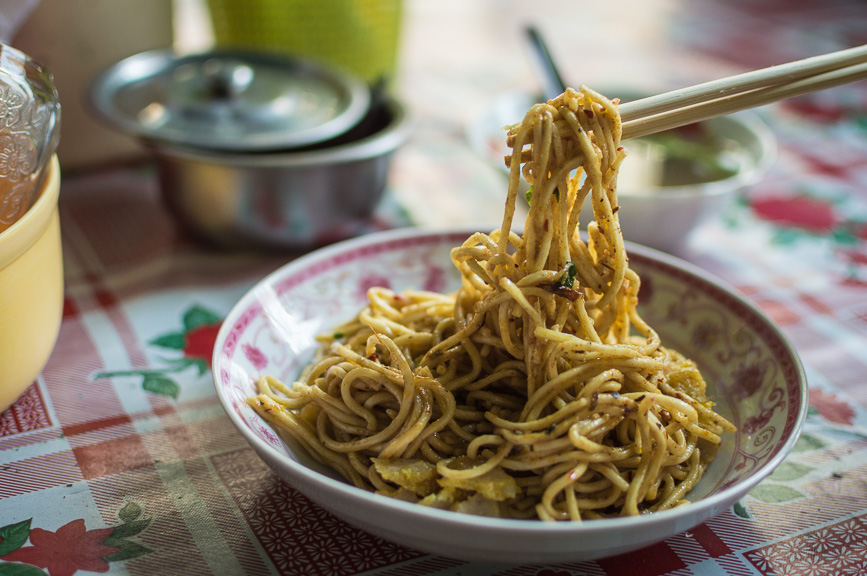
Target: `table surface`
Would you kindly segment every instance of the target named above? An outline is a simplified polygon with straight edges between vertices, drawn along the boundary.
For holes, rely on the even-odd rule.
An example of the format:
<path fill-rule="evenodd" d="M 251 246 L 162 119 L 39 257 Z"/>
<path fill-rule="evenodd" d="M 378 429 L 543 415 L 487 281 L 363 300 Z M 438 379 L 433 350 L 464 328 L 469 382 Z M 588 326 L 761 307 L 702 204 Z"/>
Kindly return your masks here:
<path fill-rule="evenodd" d="M 790 339 L 807 368 L 811 407 L 798 445 L 782 465 L 735 506 L 701 526 L 637 553 L 598 561 L 548 566 L 495 566 L 439 558 L 384 542 L 332 518 L 274 476 L 234 429 L 217 400 L 207 363 L 218 323 L 252 284 L 293 257 L 289 254 L 228 253 L 197 245 L 181 233 L 160 202 L 155 170 L 149 163 L 64 175 L 60 202 L 66 283 L 64 317 L 55 350 L 43 373 L 15 404 L 0 415 L 0 574 L 270 574 L 442 574 L 520 576 L 710 574 L 867 574 L 867 110 L 867 86 L 863 83 L 760 109 L 779 140 L 779 156 L 765 179 L 745 192 L 719 219 L 703 227 L 677 255 L 719 275 L 767 313 Z M 537 90 L 521 27 L 531 21 L 545 33 L 568 81 L 599 86 L 624 85 L 654 92 L 867 42 L 867 4 L 856 1 L 761 0 L 749 1 L 622 0 L 608 8 L 564 0 L 539 2 L 442 0 L 435 3 L 407 0 L 399 71 L 394 88 L 413 113 L 414 134 L 395 159 L 376 226 L 466 224 L 488 230 L 498 225 L 506 183 L 502 174 L 469 146 L 465 131 L 500 93 Z"/>

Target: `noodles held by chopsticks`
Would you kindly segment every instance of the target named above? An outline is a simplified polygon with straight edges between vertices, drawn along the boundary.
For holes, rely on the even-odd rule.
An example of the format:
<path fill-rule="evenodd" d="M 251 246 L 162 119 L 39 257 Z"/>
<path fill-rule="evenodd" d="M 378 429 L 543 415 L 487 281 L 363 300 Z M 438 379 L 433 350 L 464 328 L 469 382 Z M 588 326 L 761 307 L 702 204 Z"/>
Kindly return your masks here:
<path fill-rule="evenodd" d="M 488 235 L 477 232 L 450 253 L 462 277 L 462 287 L 452 295 L 371 288 L 368 306 L 331 336 L 324 336 L 322 352 L 296 383 L 288 386 L 268 376 L 258 380 L 260 393 L 248 403 L 281 434 L 290 436 L 356 486 L 420 504 L 470 513 L 547 520 L 576 520 L 643 513 L 681 505 L 704 471 L 721 434 L 735 427 L 715 412 L 705 394 L 705 383 L 694 363 L 662 345 L 656 332 L 642 320 L 636 309 L 640 279 L 629 266 L 618 222 L 616 184 L 618 169 L 627 154 L 620 144 L 621 126 L 617 105 L 586 87 L 532 107 L 522 122 L 508 128 L 510 183 L 502 226 Z M 522 236 L 511 231 L 522 177 L 531 183 L 530 205 Z M 587 203 L 594 214 L 584 241 L 579 233 L 579 213 Z"/>

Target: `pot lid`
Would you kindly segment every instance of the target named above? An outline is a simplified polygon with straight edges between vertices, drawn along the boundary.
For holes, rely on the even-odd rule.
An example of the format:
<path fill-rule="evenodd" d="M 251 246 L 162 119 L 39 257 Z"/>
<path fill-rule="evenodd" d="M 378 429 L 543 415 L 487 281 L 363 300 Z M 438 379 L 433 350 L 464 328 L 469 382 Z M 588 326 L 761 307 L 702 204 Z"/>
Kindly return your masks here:
<path fill-rule="evenodd" d="M 370 90 L 361 80 L 347 73 L 308 61 L 262 53 L 217 52 L 178 56 L 170 51 L 157 50 L 138 54 L 117 63 L 97 78 L 91 87 L 90 98 L 96 113 L 115 127 L 139 137 L 164 143 L 174 143 L 215 150 L 245 151 L 249 152 L 293 148 L 322 142 L 342 134 L 359 122 L 370 106 Z"/>

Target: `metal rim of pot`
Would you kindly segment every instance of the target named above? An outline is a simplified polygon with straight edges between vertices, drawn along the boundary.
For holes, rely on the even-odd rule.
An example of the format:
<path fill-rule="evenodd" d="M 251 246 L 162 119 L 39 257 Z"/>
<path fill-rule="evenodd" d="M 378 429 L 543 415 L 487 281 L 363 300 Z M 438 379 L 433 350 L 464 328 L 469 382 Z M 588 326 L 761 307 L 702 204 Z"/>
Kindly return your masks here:
<path fill-rule="evenodd" d="M 325 64 L 295 57 L 262 52 L 214 51 L 179 56 L 170 50 L 153 50 L 133 55 L 110 66 L 92 82 L 87 101 L 94 114 L 120 131 L 151 142 L 224 152 L 273 152 L 320 144 L 347 132 L 365 116 L 371 105 L 370 89 L 360 78 Z"/>
<path fill-rule="evenodd" d="M 394 99 L 388 97 L 383 104 L 392 116 L 383 128 L 356 140 L 337 145 L 298 151 L 281 151 L 263 154 L 238 153 L 207 150 L 154 141 L 147 142 L 148 147 L 160 155 L 178 160 L 208 163 L 239 167 L 264 168 L 310 167 L 365 160 L 391 152 L 406 140 L 410 131 L 409 116 L 404 106 Z"/>

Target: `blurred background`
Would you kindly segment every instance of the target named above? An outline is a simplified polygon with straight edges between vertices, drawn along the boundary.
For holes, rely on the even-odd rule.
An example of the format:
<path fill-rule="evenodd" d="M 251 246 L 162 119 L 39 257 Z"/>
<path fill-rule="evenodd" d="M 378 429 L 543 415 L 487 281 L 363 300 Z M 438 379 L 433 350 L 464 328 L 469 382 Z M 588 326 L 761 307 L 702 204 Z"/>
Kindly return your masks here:
<path fill-rule="evenodd" d="M 283 51 L 326 60 L 353 71 L 371 83 L 386 81 L 389 90 L 405 103 L 414 119 L 412 138 L 397 154 L 388 192 L 413 223 L 447 222 L 452 224 L 497 225 L 505 186 L 501 171 L 467 136 L 482 115 L 508 93 L 536 94 L 539 90 L 538 76 L 530 56 L 523 27 L 532 23 L 543 33 L 568 85 L 588 84 L 614 96 L 619 89 L 652 93 L 867 42 L 867 7 L 857 0 L 834 0 L 820 5 L 813 1 L 621 0 L 613 10 L 606 2 L 582 3 L 579 9 L 570 0 L 546 0 L 530 3 L 514 0 L 442 1 L 403 0 L 278 1 L 257 0 L 41 0 L 11 42 L 53 71 L 63 106 L 63 126 L 59 154 L 62 167 L 69 172 L 145 157 L 134 140 L 99 123 L 87 109 L 85 92 L 96 74 L 124 57 L 153 48 L 172 47 L 181 54 L 221 47 Z M 773 114 L 793 110 L 821 115 L 845 112 L 864 117 L 865 93 L 863 83 L 761 110 L 773 126 Z"/>

